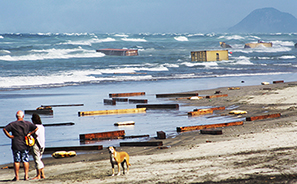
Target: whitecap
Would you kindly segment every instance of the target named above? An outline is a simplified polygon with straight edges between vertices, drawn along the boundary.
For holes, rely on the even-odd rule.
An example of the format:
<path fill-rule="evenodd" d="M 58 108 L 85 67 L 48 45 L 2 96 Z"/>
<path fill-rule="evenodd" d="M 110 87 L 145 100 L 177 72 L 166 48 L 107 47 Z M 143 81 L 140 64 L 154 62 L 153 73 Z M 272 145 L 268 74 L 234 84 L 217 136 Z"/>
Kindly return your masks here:
<path fill-rule="evenodd" d="M 113 36 L 120 37 L 128 37 L 128 35 L 126 34 L 116 34 Z"/>
<path fill-rule="evenodd" d="M 173 68 L 178 68 L 180 66 L 177 64 L 172 64 L 166 63 L 162 66 Z"/>
<path fill-rule="evenodd" d="M 81 48 L 77 48 L 75 49 L 50 49 L 36 50 L 32 50 L 31 49 L 30 54 L 21 56 L 9 56 L 11 55 L 0 56 L 0 60 L 11 61 L 17 61 L 32 60 L 36 60 L 55 59 L 60 59 L 79 58 L 88 58 L 103 57 L 106 55 L 105 54 L 98 52 L 94 50 L 86 50 Z"/>
<path fill-rule="evenodd" d="M 218 37 L 218 39 L 222 39 L 233 40 L 231 39 L 236 40 L 241 40 L 245 39 L 245 38 L 239 35 L 233 35 L 229 36 L 222 36 Z"/>
<path fill-rule="evenodd" d="M 195 34 L 189 34 L 188 37 L 202 36 L 203 36 L 205 35 L 201 33 L 197 33 Z"/>
<path fill-rule="evenodd" d="M 206 36 L 211 37 L 213 37 L 217 35 L 214 33 L 209 33 L 207 34 L 206 35 Z"/>
<path fill-rule="evenodd" d="M 274 64 L 272 65 L 281 66 L 291 66 L 293 64 L 289 63 L 280 63 L 278 64 Z"/>
<path fill-rule="evenodd" d="M 180 41 L 189 41 L 187 37 L 183 36 L 177 36 L 179 37 L 174 37 L 175 40 Z"/>
<path fill-rule="evenodd" d="M 239 60 L 235 62 L 237 63 L 235 64 L 244 65 L 253 65 L 253 63 L 249 60 Z"/>
<path fill-rule="evenodd" d="M 292 41 L 281 41 L 277 40 L 279 41 L 272 41 L 273 45 L 274 47 L 274 45 L 277 46 L 293 46 L 296 44 Z"/>
<path fill-rule="evenodd" d="M 4 77 L 0 77 L 0 87 L 5 88 L 17 88 L 29 86 L 32 87 L 41 87 L 56 86 L 75 85 L 83 82 L 98 83 L 102 81 L 114 81 L 133 80 L 131 81 L 140 80 L 147 80 L 153 77 L 150 75 L 129 75 L 125 76 L 121 75 L 115 75 L 108 77 L 103 77 L 101 73 L 128 73 L 135 70 L 129 70 L 125 69 L 121 70 L 115 69 L 110 71 L 106 70 L 97 69 L 95 70 L 75 70 L 64 72 L 65 73 L 60 72 L 49 75 L 42 75 L 26 76 Z"/>
<path fill-rule="evenodd" d="M 37 33 L 37 35 L 42 36 L 50 36 L 54 34 L 52 33 Z"/>
<path fill-rule="evenodd" d="M 85 36 L 90 34 L 87 33 L 62 33 L 63 35 L 70 36 Z"/>
<path fill-rule="evenodd" d="M 293 49 L 289 48 L 290 47 L 280 47 L 274 46 L 272 47 L 258 47 L 254 49 L 250 49 L 253 50 L 255 52 L 259 52 L 259 53 L 263 52 L 264 54 L 264 52 L 269 53 L 284 52 L 287 52 Z"/>
<path fill-rule="evenodd" d="M 261 40 L 261 38 L 257 36 L 250 36 L 250 38 L 252 38 L 256 40 Z"/>
<path fill-rule="evenodd" d="M 7 54 L 12 53 L 8 50 L 0 50 L 1 53 L 6 53 Z"/>
<path fill-rule="evenodd" d="M 283 52 L 287 52 L 292 50 L 291 48 L 282 46 L 278 46 L 266 47 L 261 45 L 261 46 L 254 48 L 248 48 L 238 49 L 234 49 L 233 52 L 251 53 L 255 52 L 262 53 L 272 53 Z"/>
<path fill-rule="evenodd" d="M 112 42 L 117 41 L 113 38 L 108 37 L 106 38 L 100 39 L 96 38 L 85 40 L 76 40 L 78 41 L 68 40 L 67 42 L 63 43 L 60 44 L 67 45 L 87 45 L 91 46 L 94 43 Z"/>
<path fill-rule="evenodd" d="M 265 75 L 263 76 L 272 75 L 278 75 L 287 74 L 291 74 L 291 72 L 271 72 L 269 73 L 243 73 L 229 74 L 215 75 L 217 77 L 229 77 L 244 76 L 258 76 Z"/>
<path fill-rule="evenodd" d="M 288 56 L 282 56 L 278 58 L 280 59 L 295 59 L 296 57 L 297 56 L 292 56 L 286 55 Z"/>
<path fill-rule="evenodd" d="M 236 58 L 233 59 L 235 59 L 235 63 L 232 64 L 246 65 L 253 65 L 253 63 L 251 62 L 249 57 L 244 56 L 240 56 Z"/>
<path fill-rule="evenodd" d="M 216 66 L 219 64 L 215 62 L 184 62 L 180 64 L 183 65 L 184 65 L 188 67 L 200 66 L 209 67 Z"/>
<path fill-rule="evenodd" d="M 122 38 L 121 40 L 125 41 L 136 42 L 146 42 L 148 41 L 143 38 Z"/>
<path fill-rule="evenodd" d="M 100 72 L 103 73 L 108 74 L 123 73 L 132 73 L 136 72 L 136 69 L 138 68 L 111 68 L 107 69 L 100 69 Z"/>
<path fill-rule="evenodd" d="M 266 60 L 271 59 L 271 57 L 256 57 L 261 60 Z"/>

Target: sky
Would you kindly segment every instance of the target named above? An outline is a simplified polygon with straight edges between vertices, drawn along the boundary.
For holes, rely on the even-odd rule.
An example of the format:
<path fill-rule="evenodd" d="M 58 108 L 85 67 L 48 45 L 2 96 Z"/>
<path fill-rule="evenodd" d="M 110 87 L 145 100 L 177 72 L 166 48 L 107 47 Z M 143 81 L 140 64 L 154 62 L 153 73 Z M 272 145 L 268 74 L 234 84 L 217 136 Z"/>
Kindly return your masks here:
<path fill-rule="evenodd" d="M 222 32 L 238 23 L 250 13 L 256 9 L 272 7 L 282 12 L 290 13 L 297 18 L 297 0 L 0 0 L 0 33 L 87 33 L 186 33 Z"/>

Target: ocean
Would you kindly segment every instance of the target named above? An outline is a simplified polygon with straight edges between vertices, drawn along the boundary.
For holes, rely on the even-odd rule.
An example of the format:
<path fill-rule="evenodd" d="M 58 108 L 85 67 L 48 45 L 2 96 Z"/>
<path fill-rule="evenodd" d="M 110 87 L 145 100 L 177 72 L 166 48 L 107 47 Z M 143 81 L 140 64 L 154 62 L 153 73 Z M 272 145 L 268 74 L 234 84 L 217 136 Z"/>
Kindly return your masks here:
<path fill-rule="evenodd" d="M 116 105 L 104 105 L 103 100 L 109 98 L 109 93 L 145 92 L 145 96 L 131 97 L 137 99 L 148 99 L 148 103 L 175 103 L 166 98 L 156 98 L 156 94 L 182 92 L 233 86 L 258 85 L 264 81 L 271 82 L 276 80 L 295 81 L 297 77 L 297 49 L 293 46 L 297 41 L 297 33 L 253 34 L 226 34 L 211 33 L 205 34 L 199 33 L 171 34 L 151 33 L 129 34 L 63 33 L 34 33 L 28 34 L 13 33 L 9 34 L 0 34 L 0 113 L 1 121 L 0 126 L 4 126 L 15 119 L 15 113 L 19 110 L 33 110 L 43 105 L 84 104 L 83 106 L 61 107 L 53 107 L 54 115 L 40 115 L 44 124 L 55 123 L 74 122 L 74 126 L 60 126 L 46 127 L 46 146 L 77 146 L 82 144 L 79 140 L 79 134 L 92 133 L 119 130 L 125 130 L 126 135 L 148 135 L 155 137 L 157 131 L 163 131 L 169 136 L 173 137 L 177 135 L 176 127 L 181 126 L 227 122 L 233 120 L 226 117 L 207 118 L 207 116 L 188 118 L 187 113 L 195 108 L 181 104 L 179 110 L 147 110 L 147 113 L 79 117 L 77 112 L 99 110 L 136 108 L 136 104 L 118 101 Z M 218 42 L 225 42 L 233 47 L 228 49 L 229 55 L 229 60 L 205 62 L 191 62 L 191 51 L 210 50 L 222 50 Z M 12 163 L 12 159 L 9 139 L 1 132 L 0 137 L 0 164 Z M 131 49 L 138 49 L 139 56 L 108 56 L 95 50 L 104 48 Z M 243 48 L 245 43 L 254 42 L 259 40 L 273 43 L 273 48 L 262 47 L 250 49 Z M 143 141 L 147 138 L 137 138 L 139 139 L 100 141 L 91 143 L 91 145 L 118 146 L 120 141 Z M 134 121 L 136 126 L 122 127 L 117 127 L 113 124 L 121 121 Z M 32 115 L 26 114 L 24 119 L 30 121 Z"/>

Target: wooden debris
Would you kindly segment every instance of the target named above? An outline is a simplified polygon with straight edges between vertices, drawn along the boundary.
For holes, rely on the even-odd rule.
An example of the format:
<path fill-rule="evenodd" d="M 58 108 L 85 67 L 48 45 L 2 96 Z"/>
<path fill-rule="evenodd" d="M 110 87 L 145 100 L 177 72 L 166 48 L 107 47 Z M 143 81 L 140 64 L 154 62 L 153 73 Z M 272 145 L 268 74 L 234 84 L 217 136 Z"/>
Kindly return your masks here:
<path fill-rule="evenodd" d="M 26 110 L 24 111 L 26 115 L 27 114 L 33 114 L 33 113 L 45 115 L 53 115 L 53 110 L 51 109 L 39 109 L 37 110 Z"/>
<path fill-rule="evenodd" d="M 213 98 L 226 97 L 229 95 L 227 94 L 223 94 L 219 95 L 214 95 L 206 96 L 206 98 Z"/>
<path fill-rule="evenodd" d="M 189 112 L 188 113 L 189 116 L 206 115 L 204 114 L 213 114 L 213 110 L 209 108 L 210 109 L 200 109 Z"/>
<path fill-rule="evenodd" d="M 148 100 L 146 99 L 129 99 L 129 103 L 148 103 Z"/>
<path fill-rule="evenodd" d="M 157 131 L 157 139 L 166 139 L 166 133 L 163 131 Z"/>
<path fill-rule="evenodd" d="M 45 152 L 49 152 L 62 151 L 69 151 L 73 150 L 76 151 L 91 150 L 102 150 L 103 148 L 103 146 L 101 145 L 94 145 L 90 146 L 78 146 L 62 147 L 47 147 L 45 148 Z"/>
<path fill-rule="evenodd" d="M 13 166 L 5 166 L 0 169 L 13 169 L 15 167 Z"/>
<path fill-rule="evenodd" d="M 128 102 L 128 98 L 111 98 L 114 100 L 118 102 Z"/>
<path fill-rule="evenodd" d="M 209 109 L 212 109 L 213 111 L 218 110 L 225 110 L 225 106 L 220 106 L 222 107 L 214 107 Z"/>
<path fill-rule="evenodd" d="M 195 126 L 181 127 L 177 127 L 177 132 L 182 132 L 191 131 L 204 129 L 213 128 L 224 127 L 228 126 L 232 126 L 243 125 L 243 121 L 238 121 L 240 122 L 235 122 L 223 123 L 217 124 L 201 125 Z"/>
<path fill-rule="evenodd" d="M 104 99 L 104 101 L 103 101 L 105 105 L 116 105 L 116 100 L 110 99 Z"/>
<path fill-rule="evenodd" d="M 119 131 L 102 132 L 98 133 L 82 134 L 79 135 L 81 143 L 82 142 L 88 140 L 99 140 L 116 139 L 122 139 L 125 135 L 125 131 L 123 130 L 117 130 Z"/>
<path fill-rule="evenodd" d="M 49 107 L 47 106 L 54 107 L 60 107 L 73 106 L 84 106 L 84 104 L 64 104 L 60 105 L 41 105 L 41 107 Z"/>
<path fill-rule="evenodd" d="M 176 98 L 176 100 L 186 100 L 184 99 L 191 100 L 197 100 L 205 98 L 206 97 L 200 96 L 192 96 L 190 97 L 184 97 Z"/>
<path fill-rule="evenodd" d="M 279 80 L 281 81 L 273 81 L 273 84 L 280 83 L 284 83 L 284 80 Z"/>
<path fill-rule="evenodd" d="M 138 113 L 144 113 L 146 112 L 146 108 L 136 108 L 132 109 L 120 109 L 108 110 L 92 111 L 86 111 L 78 112 L 78 116 L 82 116 L 99 115 L 106 115 L 117 114 L 121 114 Z"/>
<path fill-rule="evenodd" d="M 173 109 L 179 109 L 179 104 L 142 104 L 140 105 L 135 106 L 138 108 L 155 109 L 168 109 L 166 108 Z"/>
<path fill-rule="evenodd" d="M 50 106 L 40 106 L 42 107 L 37 107 L 36 110 L 52 110 L 52 107 Z"/>
<path fill-rule="evenodd" d="M 264 119 L 271 118 L 277 118 L 281 116 L 281 113 L 276 113 L 278 114 L 272 114 L 257 116 L 252 117 L 248 117 L 247 116 L 246 121 L 251 121 Z"/>
<path fill-rule="evenodd" d="M 120 142 L 120 146 L 140 146 L 138 147 L 145 146 L 163 146 L 163 142 L 161 141 L 150 141 L 148 142 Z"/>
<path fill-rule="evenodd" d="M 228 90 L 240 90 L 240 88 L 238 87 L 229 87 Z"/>
<path fill-rule="evenodd" d="M 225 107 L 223 106 L 221 107 L 216 107 L 204 109 L 195 109 L 194 111 L 188 112 L 188 115 L 191 116 L 202 115 L 207 114 L 211 114 L 214 112 L 212 111 L 219 110 L 225 110 Z"/>
<path fill-rule="evenodd" d="M 200 94 L 196 93 L 174 93 L 172 94 L 156 94 L 156 97 L 159 98 L 174 97 L 186 97 L 197 96 Z"/>
<path fill-rule="evenodd" d="M 115 97 L 121 97 L 134 96 L 138 96 L 145 95 L 145 92 L 134 92 L 132 93 L 117 93 L 109 94 L 109 96 L 110 98 Z"/>
<path fill-rule="evenodd" d="M 64 123 L 56 123 L 48 124 L 44 124 L 42 125 L 46 127 L 47 126 L 68 126 L 75 125 L 75 123 L 71 122 L 68 122 Z"/>

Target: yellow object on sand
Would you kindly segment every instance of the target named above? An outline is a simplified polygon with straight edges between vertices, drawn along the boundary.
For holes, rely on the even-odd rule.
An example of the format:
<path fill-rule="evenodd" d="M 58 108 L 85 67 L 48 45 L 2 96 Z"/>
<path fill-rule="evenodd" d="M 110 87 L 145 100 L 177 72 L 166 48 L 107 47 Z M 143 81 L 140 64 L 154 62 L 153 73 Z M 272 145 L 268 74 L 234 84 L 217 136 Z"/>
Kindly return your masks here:
<path fill-rule="evenodd" d="M 125 121 L 121 122 L 118 122 L 113 125 L 117 126 L 122 126 L 135 125 L 135 122 L 133 121 Z"/>
<path fill-rule="evenodd" d="M 57 151 L 53 153 L 52 156 L 52 157 L 57 158 L 71 157 L 76 156 L 76 152 L 74 151 Z"/>
<path fill-rule="evenodd" d="M 234 111 L 230 111 L 229 114 L 247 114 L 247 111 L 237 110 L 232 110 Z"/>
<path fill-rule="evenodd" d="M 203 98 L 204 97 L 197 96 L 193 96 L 188 98 L 191 100 L 198 100 Z"/>
<path fill-rule="evenodd" d="M 271 83 L 267 82 L 261 82 L 262 85 L 269 85 Z"/>

